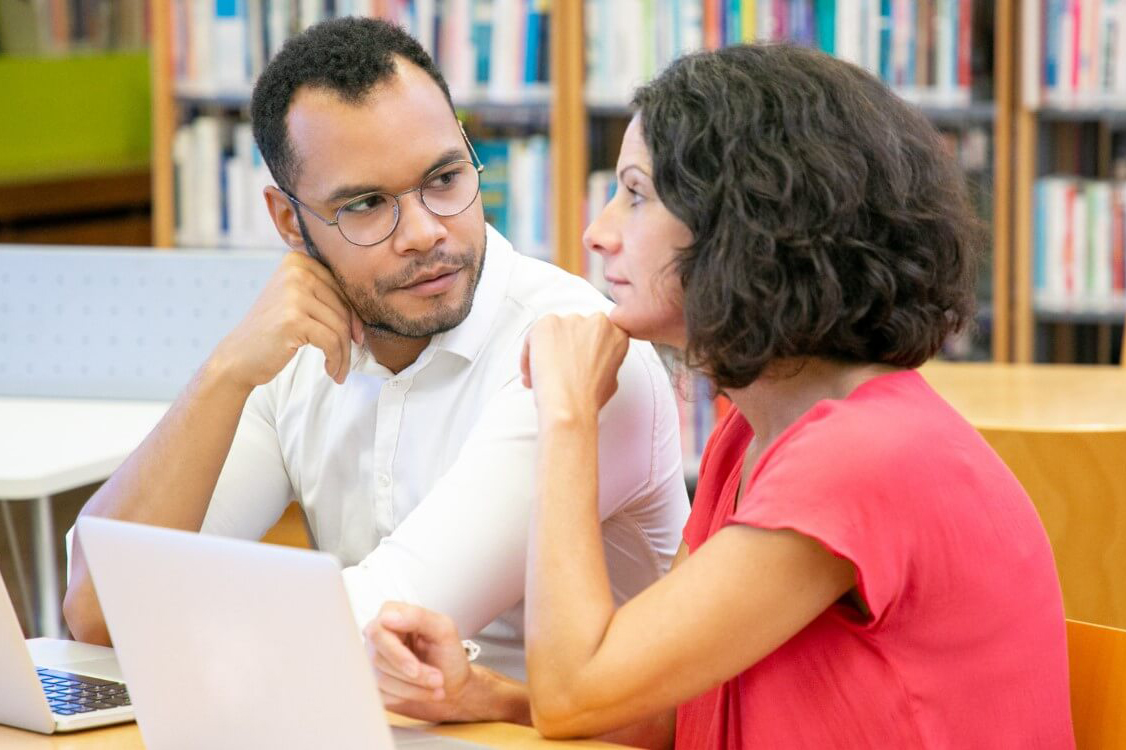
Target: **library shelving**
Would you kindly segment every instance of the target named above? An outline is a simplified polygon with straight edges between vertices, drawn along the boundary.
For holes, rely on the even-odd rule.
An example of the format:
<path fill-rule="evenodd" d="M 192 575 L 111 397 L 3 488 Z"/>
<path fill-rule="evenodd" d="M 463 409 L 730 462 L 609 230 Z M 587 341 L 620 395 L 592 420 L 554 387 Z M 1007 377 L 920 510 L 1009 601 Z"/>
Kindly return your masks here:
<path fill-rule="evenodd" d="M 984 259 L 979 285 L 978 331 L 947 344 L 943 353 L 947 358 L 1008 360 L 1010 353 L 1012 186 L 1012 130 L 1014 95 L 1014 5 L 1008 0 L 941 0 L 881 3 L 871 0 L 703 0 L 699 2 L 668 0 L 585 0 L 584 7 L 586 70 L 584 110 L 590 126 L 587 221 L 614 194 L 613 166 L 624 127 L 630 116 L 629 92 L 677 55 L 692 49 L 744 41 L 785 40 L 812 45 L 866 67 L 917 106 L 941 132 L 966 173 L 977 209 L 990 228 L 992 253 Z M 710 429 L 722 411 L 713 402 L 707 382 L 680 375 L 678 391 L 685 464 L 690 476 Z M 585 256 L 583 270 L 596 286 L 601 278 L 600 258 Z"/>
<path fill-rule="evenodd" d="M 1126 306 L 1126 133 L 1126 4 L 1111 0 L 1077 0 L 1067 3 L 1018 0 L 1017 16 L 1021 25 L 1019 90 L 1015 108 L 1015 176 L 1013 264 L 1013 357 L 1016 361 L 1109 362 L 1121 357 L 1121 333 Z"/>
<path fill-rule="evenodd" d="M 742 41 L 788 39 L 817 46 L 868 67 L 921 109 L 944 134 L 966 170 L 981 213 L 990 222 L 992 250 L 980 280 L 979 335 L 950 345 L 948 356 L 1006 361 L 1013 356 L 1013 294 L 1020 305 L 1021 280 L 1010 271 L 1024 261 L 1012 248 L 1014 218 L 1020 229 L 1021 196 L 1014 197 L 1013 172 L 1029 165 L 1014 162 L 1013 136 L 1017 113 L 1016 23 L 1023 10 L 1018 0 L 684 0 L 408 0 L 377 2 L 357 3 L 368 10 L 391 7 L 430 19 L 437 9 L 471 18 L 486 10 L 511 16 L 532 9 L 545 14 L 549 73 L 545 84 L 499 97 L 491 87 L 467 87 L 465 70 L 447 72 L 457 104 L 464 109 L 476 144 L 482 131 L 539 133 L 534 149 L 549 151 L 549 182 L 543 185 L 553 261 L 572 272 L 598 276 L 581 244 L 582 229 L 613 188 L 612 168 L 629 113 L 629 92 L 683 51 Z M 183 52 L 176 49 L 176 14 L 184 1 L 153 4 L 154 84 L 154 213 L 156 245 L 171 246 L 175 241 L 173 145 L 178 127 L 197 114 L 245 118 L 251 77 L 204 86 L 185 80 Z M 686 464 L 691 466 L 716 412 L 709 396 L 696 383 L 685 388 Z M 325 5 L 318 0 L 280 4 L 307 10 Z M 248 52 L 247 58 L 261 62 L 269 48 L 268 38 L 262 50 Z M 439 38 L 435 44 L 439 65 L 447 61 Z M 352 5 L 336 0 L 337 13 Z M 250 9 L 262 2 L 243 0 Z"/>
<path fill-rule="evenodd" d="M 178 245 L 230 246 L 278 244 L 271 227 L 254 200 L 270 179 L 248 131 L 248 108 L 254 80 L 268 59 L 290 35 L 324 18 L 352 14 L 383 17 L 407 27 L 432 54 L 445 74 L 457 108 L 480 154 L 487 156 L 483 194 L 489 219 L 509 231 L 520 250 L 551 259 L 574 270 L 580 256 L 572 248 L 580 246 L 583 167 L 573 156 L 584 151 L 582 133 L 571 132 L 576 117 L 564 100 L 579 84 L 568 85 L 568 76 L 582 76 L 582 54 L 567 54 L 581 44 L 581 17 L 566 14 L 569 3 L 550 4 L 544 0 L 455 0 L 451 2 L 392 0 L 337 1 L 227 0 L 206 3 L 178 0 L 151 6 L 154 59 L 154 244 L 163 247 Z M 526 179 L 527 189 L 506 189 L 508 179 Z M 563 50 L 548 60 L 547 49 Z"/>
<path fill-rule="evenodd" d="M 150 88 L 144 0 L 124 0 L 111 4 L 28 2 L 24 0 L 0 0 L 0 86 L 5 102 L 0 109 L 0 242 L 21 243 L 147 245 L 150 241 L 150 127 L 148 107 Z M 75 112 L 83 113 L 80 126 L 76 127 Z"/>
<path fill-rule="evenodd" d="M 681 53 L 694 49 L 747 41 L 789 41 L 814 46 L 868 68 L 914 105 L 940 130 L 965 171 L 978 212 L 991 228 L 991 252 L 984 260 L 980 281 L 978 327 L 970 336 L 950 343 L 945 354 L 951 358 L 1008 359 L 1010 326 L 1011 145 L 1014 41 L 1011 24 L 1013 8 L 1010 0 L 924 0 L 920 2 L 880 2 L 872 0 L 585 0 L 586 112 L 592 127 L 588 158 L 593 168 L 588 180 L 588 220 L 613 193 L 612 168 L 628 111 L 629 92 Z M 598 257 L 584 258 L 584 270 L 595 284 L 601 274 Z"/>

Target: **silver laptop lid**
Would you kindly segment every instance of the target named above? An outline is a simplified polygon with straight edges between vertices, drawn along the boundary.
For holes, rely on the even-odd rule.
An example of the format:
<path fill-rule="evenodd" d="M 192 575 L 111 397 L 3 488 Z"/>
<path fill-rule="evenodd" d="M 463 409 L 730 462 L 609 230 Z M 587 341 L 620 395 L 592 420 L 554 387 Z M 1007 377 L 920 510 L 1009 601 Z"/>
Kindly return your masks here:
<path fill-rule="evenodd" d="M 55 722 L 42 689 L 13 606 L 2 577 L 0 576 L 0 658 L 2 669 L 0 676 L 0 724 L 46 733 L 53 731 Z"/>
<path fill-rule="evenodd" d="M 370 666 L 342 584 L 337 561 L 331 555 L 83 516 L 76 525 L 120 664 L 132 696 L 138 725 L 148 749 L 180 748 L 315 747 L 382 749 L 392 747 L 391 735 Z"/>

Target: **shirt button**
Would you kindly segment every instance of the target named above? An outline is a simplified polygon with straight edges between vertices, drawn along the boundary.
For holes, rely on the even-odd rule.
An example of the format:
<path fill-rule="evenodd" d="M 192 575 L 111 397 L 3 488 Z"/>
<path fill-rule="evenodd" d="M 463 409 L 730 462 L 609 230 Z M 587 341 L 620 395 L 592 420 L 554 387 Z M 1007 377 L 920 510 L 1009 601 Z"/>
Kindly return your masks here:
<path fill-rule="evenodd" d="M 387 383 L 389 387 L 397 389 L 402 387 L 402 381 L 398 380 L 392 380 Z"/>
<path fill-rule="evenodd" d="M 380 474 L 377 479 L 380 485 L 386 487 L 391 484 L 391 479 L 389 475 L 385 474 Z"/>

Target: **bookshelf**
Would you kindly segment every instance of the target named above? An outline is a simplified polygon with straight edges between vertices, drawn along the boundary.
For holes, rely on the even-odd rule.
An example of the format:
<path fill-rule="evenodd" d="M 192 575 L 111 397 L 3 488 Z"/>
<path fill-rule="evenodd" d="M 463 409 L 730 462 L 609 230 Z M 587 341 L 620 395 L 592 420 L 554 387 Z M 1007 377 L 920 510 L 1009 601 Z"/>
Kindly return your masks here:
<path fill-rule="evenodd" d="M 550 83 L 547 88 L 507 101 L 479 95 L 457 97 L 457 83 L 451 80 L 456 102 L 471 121 L 490 125 L 515 123 L 526 129 L 546 129 L 550 151 L 550 255 L 559 266 L 580 274 L 589 266 L 580 242 L 587 215 L 589 164 L 603 169 L 613 164 L 623 122 L 628 118 L 628 91 L 683 49 L 738 40 L 750 32 L 750 38 L 765 38 L 760 9 L 760 30 L 754 31 L 753 13 L 745 13 L 738 30 L 716 26 L 716 14 L 757 7 L 753 0 L 720 3 L 715 0 L 628 0 L 617 4 L 558 0 L 540 4 L 549 15 Z M 954 85 L 947 79 L 943 96 L 919 96 L 913 85 L 903 89 L 938 126 L 955 133 L 971 128 L 988 131 L 992 145 L 986 174 L 993 228 L 993 248 L 982 326 L 991 333 L 988 356 L 1000 360 L 1009 359 L 1011 290 L 1010 237 L 1012 224 L 1011 169 L 1013 24 L 1013 0 L 994 0 L 990 63 L 993 90 L 983 99 L 965 83 Z M 201 87 L 178 81 L 174 68 L 176 3 L 152 3 L 151 25 L 153 40 L 153 160 L 154 244 L 165 248 L 175 245 L 175 173 L 172 155 L 178 125 L 203 112 L 244 118 L 250 94 L 250 82 Z M 592 35 L 614 23 L 628 42 L 609 66 L 592 55 Z M 836 0 L 833 4 L 803 0 L 811 7 L 834 6 L 840 22 L 865 5 L 880 6 L 873 0 Z M 655 35 L 651 43 L 640 24 L 658 22 L 671 6 L 681 15 L 668 33 Z M 598 89 L 590 81 L 608 70 L 632 77 Z M 943 3 L 981 6 L 985 0 L 930 0 L 931 9 Z M 494 12 L 509 0 L 489 0 Z M 433 13 L 434 2 L 399 4 L 425 6 Z M 867 55 L 854 42 L 852 56 Z M 473 8 L 470 0 L 450 4 Z M 868 58 L 869 65 L 878 65 L 878 58 Z M 638 64 L 629 63 L 633 57 L 645 60 Z"/>
<path fill-rule="evenodd" d="M 226 149 L 233 139 L 237 153 L 240 136 L 253 149 L 247 129 L 240 135 L 237 126 L 247 122 L 253 77 L 282 39 L 305 25 L 330 16 L 324 8 L 334 6 L 336 14 L 381 10 L 380 15 L 410 28 L 438 29 L 425 45 L 443 68 L 456 106 L 482 156 L 488 151 L 487 134 L 497 138 L 504 159 L 505 143 L 515 143 L 512 154 L 539 161 L 531 167 L 551 180 L 539 191 L 545 196 L 536 207 L 523 202 L 520 222 L 537 224 L 534 230 L 509 232 L 522 251 L 534 240 L 533 251 L 575 271 L 581 258 L 582 205 L 585 180 L 585 114 L 582 109 L 582 4 L 539 0 L 490 0 L 485 6 L 501 16 L 540 14 L 548 35 L 545 48 L 563 51 L 550 57 L 549 84 L 527 81 L 517 86 L 498 85 L 493 74 L 485 81 L 467 79 L 466 69 L 482 65 L 479 59 L 460 66 L 443 62 L 461 53 L 444 29 L 478 33 L 455 25 L 469 23 L 475 11 L 474 0 L 406 2 L 266 3 L 253 1 L 227 4 L 239 9 L 246 29 L 259 22 L 266 28 L 266 43 L 250 41 L 248 76 L 194 76 L 200 54 L 185 37 L 184 24 L 212 29 L 214 37 L 203 49 L 203 54 L 215 48 L 230 18 L 200 18 L 201 8 L 183 1 L 152 4 L 153 66 L 153 141 L 154 245 L 169 248 L 177 244 L 236 245 L 229 205 L 221 236 L 213 230 L 177 237 L 177 192 L 176 152 L 184 147 L 184 124 L 216 120 Z M 262 16 L 262 8 L 287 7 L 292 15 L 281 24 Z M 248 194 L 256 195 L 261 186 L 254 181 Z M 256 239 L 269 235 L 269 228 L 259 229 Z M 263 167 L 255 179 L 269 180 Z M 270 37 L 276 26 L 285 33 Z M 524 62 L 526 77 L 532 63 Z M 529 56 L 533 45 L 524 43 Z M 538 212 L 544 219 L 527 217 Z M 486 214 L 491 210 L 486 195 Z"/>
<path fill-rule="evenodd" d="M 1034 161 L 1019 149 L 1028 114 L 1019 104 L 1017 52 L 1024 7 L 1019 0 L 929 0 L 925 2 L 884 4 L 874 0 L 653 0 L 531 0 L 549 12 L 549 85 L 514 97 L 492 97 L 480 91 L 463 92 L 448 73 L 458 109 L 464 110 L 475 143 L 488 128 L 546 130 L 551 166 L 548 190 L 552 260 L 571 272 L 598 277 L 597 259 L 588 258 L 580 243 L 583 229 L 613 187 L 611 169 L 630 113 L 628 93 L 679 53 L 695 48 L 752 39 L 799 37 L 799 42 L 827 46 L 899 84 L 898 89 L 944 132 L 973 178 L 983 212 L 991 222 L 992 252 L 980 281 L 982 338 L 955 343 L 947 355 L 1004 361 L 1021 356 L 1022 315 L 1032 308 L 1025 280 L 1028 252 L 1013 252 L 1028 236 L 1030 206 L 1022 202 L 1024 179 L 1030 184 Z M 250 84 L 202 87 L 177 83 L 173 61 L 173 3 L 153 3 L 152 25 L 154 52 L 154 142 L 153 175 L 155 245 L 174 245 L 174 184 L 172 154 L 177 126 L 193 113 L 221 112 L 245 119 Z M 719 415 L 705 382 L 687 381 L 681 417 L 686 467 L 696 464 L 703 441 Z M 764 16 L 762 10 L 802 6 L 810 10 L 833 8 L 833 26 L 802 26 L 798 14 L 784 21 Z M 897 46 L 895 34 L 912 33 L 930 33 L 931 47 Z M 931 13 L 965 13 L 960 25 L 935 23 L 933 34 L 923 29 Z M 891 28 L 890 6 L 916 14 L 908 26 Z M 612 57 L 600 57 L 599 34 L 615 35 Z M 516 7 L 525 0 L 484 0 L 487 7 Z M 442 7 L 472 8 L 479 0 L 452 0 Z M 916 59 L 904 55 L 907 48 L 932 50 Z M 887 33 L 882 44 L 868 44 L 865 34 L 874 40 L 883 28 Z M 730 14 L 743 13 L 736 24 Z"/>
<path fill-rule="evenodd" d="M 140 245 L 150 242 L 149 158 L 151 149 L 148 103 L 150 94 L 149 61 L 144 30 L 143 0 L 127 0 L 97 9 L 93 4 L 30 3 L 19 0 L 0 0 L 0 89 L 6 97 L 0 110 L 0 242 L 69 244 Z"/>
<path fill-rule="evenodd" d="M 593 169 L 587 185 L 588 221 L 613 192 L 612 169 L 624 127 L 631 113 L 627 104 L 631 82 L 612 81 L 612 71 L 624 70 L 639 83 L 681 50 L 669 38 L 679 35 L 683 47 L 716 45 L 749 39 L 791 39 L 821 47 L 868 67 L 889 82 L 894 76 L 908 85 L 895 86 L 903 97 L 917 104 L 927 118 L 948 136 L 967 172 L 990 221 L 992 251 L 979 283 L 980 309 L 978 325 L 990 334 L 985 340 L 950 342 L 947 357 L 1007 360 L 1012 356 L 1012 322 L 1013 140 L 1015 88 L 1016 5 L 1010 0 L 975 0 L 960 7 L 974 7 L 973 25 L 962 32 L 973 40 L 971 81 L 930 75 L 931 90 L 913 84 L 927 80 L 925 73 L 898 70 L 878 54 L 878 46 L 865 41 L 859 27 L 872 28 L 879 3 L 862 0 L 788 0 L 784 3 L 722 0 L 704 0 L 698 3 L 647 3 L 630 0 L 586 0 L 588 73 L 586 109 L 591 137 L 586 156 Z M 678 374 L 680 421 L 686 473 L 691 477 L 707 437 L 724 410 L 723 401 L 714 404 L 706 381 Z M 861 38 L 828 40 L 809 13 L 830 8 Z M 597 34 L 620 34 L 615 41 L 631 34 L 628 55 L 645 61 L 633 66 L 619 58 L 617 50 L 605 51 L 611 63 L 599 59 Z M 772 22 L 756 11 L 776 10 L 783 6 L 804 11 L 785 19 L 791 33 L 765 32 Z M 953 10 L 951 2 L 898 3 L 924 17 L 940 9 Z M 688 13 L 673 33 L 667 28 L 667 5 Z M 582 266 L 596 286 L 600 272 L 598 257 L 588 257 Z M 699 38 L 685 40 L 685 26 L 698 25 Z M 746 10 L 756 13 L 748 31 Z M 976 139 L 978 146 L 967 148 L 967 143 Z M 989 145 L 979 144 L 984 132 Z M 611 80 L 601 79 L 610 70 Z"/>
<path fill-rule="evenodd" d="M 1126 316 L 1126 219 L 1126 47 L 1126 7 L 1114 0 L 1079 0 L 1068 5 L 1016 0 L 1021 36 L 1019 43 L 1020 86 L 1014 108 L 1016 181 L 1014 194 L 1013 289 L 1013 360 L 1020 362 L 1110 362 L 1121 356 L 1122 324 Z"/>
<path fill-rule="evenodd" d="M 770 0 L 702 0 L 697 3 L 589 0 L 583 4 L 586 9 L 588 70 L 587 112 L 593 134 L 587 157 L 594 170 L 588 186 L 589 218 L 610 195 L 613 165 L 623 124 L 629 115 L 628 91 L 677 54 L 695 46 L 712 46 L 746 40 L 787 39 L 821 48 L 862 65 L 889 82 L 947 136 L 957 152 L 991 228 L 992 254 L 985 260 L 980 285 L 979 336 L 975 341 L 952 342 L 946 356 L 1004 361 L 1011 357 L 1013 162 L 1015 7 L 1012 0 L 932 0 L 924 2 L 882 4 L 873 0 Z M 599 274 L 598 258 L 586 258 L 584 268 L 595 283 Z M 598 44 L 599 34 L 611 37 L 616 44 Z M 615 70 L 632 77 L 633 81 L 615 80 Z M 898 12 L 910 14 L 906 21 L 891 18 Z"/>

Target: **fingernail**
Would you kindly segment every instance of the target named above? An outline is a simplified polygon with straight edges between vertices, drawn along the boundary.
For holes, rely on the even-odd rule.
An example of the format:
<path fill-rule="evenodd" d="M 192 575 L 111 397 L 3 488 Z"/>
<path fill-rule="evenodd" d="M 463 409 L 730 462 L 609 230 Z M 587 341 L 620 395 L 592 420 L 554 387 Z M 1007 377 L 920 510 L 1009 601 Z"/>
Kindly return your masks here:
<path fill-rule="evenodd" d="M 412 662 L 406 666 L 405 671 L 408 676 L 412 678 L 417 678 L 419 674 L 419 666 L 416 662 Z"/>
<path fill-rule="evenodd" d="M 401 624 L 403 621 L 402 615 L 396 611 L 387 611 L 380 617 L 384 622 L 392 624 Z"/>

